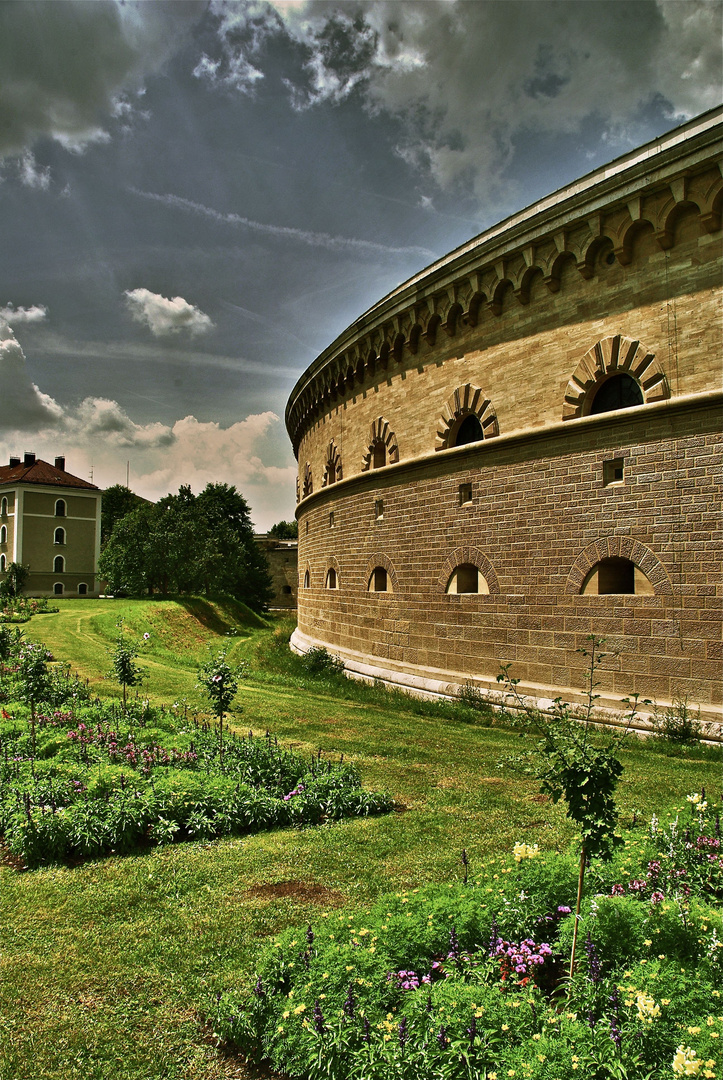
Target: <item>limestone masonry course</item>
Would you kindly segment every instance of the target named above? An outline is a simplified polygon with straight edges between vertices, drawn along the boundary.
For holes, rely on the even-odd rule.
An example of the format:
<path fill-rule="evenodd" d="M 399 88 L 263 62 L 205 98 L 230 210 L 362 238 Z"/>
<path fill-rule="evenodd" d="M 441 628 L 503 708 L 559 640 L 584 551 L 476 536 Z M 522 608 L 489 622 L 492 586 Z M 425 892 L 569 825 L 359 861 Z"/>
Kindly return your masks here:
<path fill-rule="evenodd" d="M 494 693 L 500 664 L 510 663 L 522 691 L 544 702 L 559 695 L 579 702 L 586 662 L 576 650 L 593 634 L 605 638 L 610 656 L 599 673 L 601 704 L 613 708 L 633 692 L 664 705 L 680 698 L 701 707 L 704 717 L 720 719 L 723 690 L 721 595 L 721 233 L 723 110 L 716 109 L 623 157 L 491 228 L 394 290 L 347 329 L 303 374 L 289 400 L 285 420 L 298 460 L 299 569 L 297 651 L 321 644 L 342 657 L 349 671 L 423 692 L 450 693 L 467 682 Z"/>

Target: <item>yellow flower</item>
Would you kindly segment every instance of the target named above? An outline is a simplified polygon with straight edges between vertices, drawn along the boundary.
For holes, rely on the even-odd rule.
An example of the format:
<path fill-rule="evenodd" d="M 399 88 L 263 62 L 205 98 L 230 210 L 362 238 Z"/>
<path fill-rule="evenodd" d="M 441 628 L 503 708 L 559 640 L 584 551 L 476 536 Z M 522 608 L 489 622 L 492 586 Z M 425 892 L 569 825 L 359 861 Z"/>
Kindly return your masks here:
<path fill-rule="evenodd" d="M 305 1011 L 306 1007 L 307 1006 L 303 1003 L 302 1003 L 293 1010 L 295 1015 L 298 1015 Z"/>
<path fill-rule="evenodd" d="M 326 972 L 324 972 L 322 976 L 323 979 L 327 979 L 329 978 L 329 974 Z"/>
<path fill-rule="evenodd" d="M 290 1012 L 289 1010 L 285 1010 L 282 1015 L 282 1019 L 286 1019 L 290 1016 Z"/>
<path fill-rule="evenodd" d="M 673 1073 L 677 1076 L 697 1076 L 702 1066 L 702 1061 L 698 1059 L 695 1050 L 680 1044 L 675 1054 L 672 1065 Z"/>
<path fill-rule="evenodd" d="M 660 1007 L 651 996 L 644 992 L 637 993 L 636 1003 L 639 1020 L 644 1024 L 650 1025 L 660 1015 Z"/>
<path fill-rule="evenodd" d="M 509 1029 L 509 1025 L 505 1024 L 503 1024 L 501 1030 L 504 1031 L 508 1031 Z"/>
<path fill-rule="evenodd" d="M 538 1033 L 536 1033 L 532 1035 L 532 1040 L 534 1041 L 538 1041 L 541 1039 L 541 1035 Z"/>

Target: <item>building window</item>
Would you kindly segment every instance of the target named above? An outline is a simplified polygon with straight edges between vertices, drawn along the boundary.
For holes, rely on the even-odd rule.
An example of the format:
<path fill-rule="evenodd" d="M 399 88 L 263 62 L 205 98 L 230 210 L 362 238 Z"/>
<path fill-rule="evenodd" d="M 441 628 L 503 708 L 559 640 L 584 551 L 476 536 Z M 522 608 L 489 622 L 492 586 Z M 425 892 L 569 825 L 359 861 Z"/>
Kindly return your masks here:
<path fill-rule="evenodd" d="M 55 516 L 59 516 L 66 517 L 66 502 L 62 499 L 58 499 L 55 504 Z"/>
<path fill-rule="evenodd" d="M 372 592 L 385 592 L 389 591 L 388 586 L 388 577 L 387 570 L 383 567 L 378 566 L 374 568 L 370 576 L 368 584 L 368 591 Z"/>
<path fill-rule="evenodd" d="M 332 528 L 334 527 L 335 519 L 334 511 L 329 512 L 329 527 Z"/>
<path fill-rule="evenodd" d="M 5 554 L 0 554 L 0 572 L 5 572 L 6 568 L 6 558 Z"/>
<path fill-rule="evenodd" d="M 595 564 L 586 576 L 581 589 L 581 593 L 587 595 L 654 595 L 653 585 L 642 570 L 629 559 L 611 556 Z"/>
<path fill-rule="evenodd" d="M 603 381 L 595 394 L 590 409 L 590 414 L 594 415 L 637 406 L 644 403 L 643 394 L 637 381 L 631 376 L 624 372 L 620 372 Z"/>
<path fill-rule="evenodd" d="M 338 577 L 335 568 L 332 567 L 327 571 L 325 587 L 330 590 L 336 590 L 338 587 Z"/>
<path fill-rule="evenodd" d="M 621 485 L 624 481 L 624 459 L 620 458 L 603 461 L 603 486 L 606 487 L 613 485 Z"/>
<path fill-rule="evenodd" d="M 374 512 L 375 520 L 379 521 L 383 520 L 384 514 L 384 505 L 382 499 L 376 499 L 374 505 Z"/>
<path fill-rule="evenodd" d="M 64 587 L 62 583 L 54 583 L 54 595 L 63 595 Z"/>
<path fill-rule="evenodd" d="M 0 528 L 0 544 L 7 544 L 7 527 L 3 524 Z"/>
<path fill-rule="evenodd" d="M 64 557 L 59 555 L 54 558 L 54 573 L 64 573 Z"/>
<path fill-rule="evenodd" d="M 446 590 L 447 594 L 489 594 L 489 589 L 487 581 L 476 565 L 469 563 L 464 563 L 456 566 L 450 576 Z"/>
<path fill-rule="evenodd" d="M 310 573 L 308 569 L 305 572 L 303 580 L 303 588 L 310 588 Z"/>
<path fill-rule="evenodd" d="M 6 497 L 3 497 L 0 503 L 0 516 L 5 517 L 8 515 L 8 501 Z"/>
<path fill-rule="evenodd" d="M 459 486 L 459 505 L 464 505 L 472 502 L 472 483 L 464 483 Z"/>
<path fill-rule="evenodd" d="M 387 450 L 385 442 L 379 440 L 373 445 L 372 460 L 372 468 L 375 469 L 385 467 L 387 463 Z"/>
<path fill-rule="evenodd" d="M 477 415 L 470 412 L 461 422 L 450 444 L 453 446 L 460 446 L 484 440 L 484 435 L 482 425 Z"/>
<path fill-rule="evenodd" d="M 78 595 L 87 595 L 88 587 L 86 583 L 80 583 L 78 586 Z"/>
<path fill-rule="evenodd" d="M 65 545 L 65 531 L 63 527 L 58 527 L 54 533 L 54 545 Z"/>

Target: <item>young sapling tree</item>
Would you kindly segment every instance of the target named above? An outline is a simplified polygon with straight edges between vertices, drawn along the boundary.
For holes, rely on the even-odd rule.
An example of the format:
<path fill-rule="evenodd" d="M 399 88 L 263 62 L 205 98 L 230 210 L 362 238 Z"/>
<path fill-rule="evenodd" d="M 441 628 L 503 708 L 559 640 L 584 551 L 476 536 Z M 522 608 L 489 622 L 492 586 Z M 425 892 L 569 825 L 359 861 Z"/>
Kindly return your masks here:
<path fill-rule="evenodd" d="M 113 668 L 112 673 L 122 689 L 124 714 L 127 714 L 127 688 L 140 685 L 145 677 L 144 670 L 134 663 L 139 651 L 137 644 L 124 636 L 124 629 L 123 618 L 117 624 L 119 634 L 112 654 Z"/>
<path fill-rule="evenodd" d="M 51 653 L 41 644 L 30 642 L 23 642 L 18 654 L 18 673 L 20 677 L 20 697 L 29 705 L 31 714 L 31 732 L 33 767 L 36 754 L 36 715 L 37 705 L 48 696 L 51 690 L 52 677 L 47 664 L 53 659 Z"/>
<path fill-rule="evenodd" d="M 587 659 L 588 671 L 585 692 L 586 703 L 581 711 L 559 698 L 555 699 L 551 712 L 546 713 L 532 706 L 517 690 L 520 680 L 510 677 L 510 664 L 503 665 L 497 680 L 505 686 L 517 706 L 522 727 L 531 734 L 542 737 L 536 749 L 541 759 L 536 774 L 541 783 L 541 792 L 550 795 L 554 804 L 563 797 L 567 805 L 567 815 L 579 828 L 581 845 L 576 910 L 570 965 L 570 978 L 574 973 L 579 918 L 586 866 L 591 858 L 610 859 L 622 839 L 615 831 L 619 814 L 613 796 L 624 767 L 616 754 L 616 747 L 628 732 L 635 719 L 639 704 L 637 696 L 625 700 L 628 710 L 620 727 L 608 729 L 603 737 L 595 737 L 594 706 L 598 699 L 596 673 L 603 661 L 614 653 L 603 652 L 604 640 L 591 634 L 589 649 L 581 648 L 576 651 Z"/>
<path fill-rule="evenodd" d="M 208 699 L 219 722 L 219 754 L 221 765 L 223 765 L 223 722 L 225 713 L 228 712 L 238 689 L 238 682 L 247 675 L 246 665 L 232 665 L 227 661 L 227 649 L 222 649 L 211 657 L 199 668 L 198 688 L 202 690 Z"/>

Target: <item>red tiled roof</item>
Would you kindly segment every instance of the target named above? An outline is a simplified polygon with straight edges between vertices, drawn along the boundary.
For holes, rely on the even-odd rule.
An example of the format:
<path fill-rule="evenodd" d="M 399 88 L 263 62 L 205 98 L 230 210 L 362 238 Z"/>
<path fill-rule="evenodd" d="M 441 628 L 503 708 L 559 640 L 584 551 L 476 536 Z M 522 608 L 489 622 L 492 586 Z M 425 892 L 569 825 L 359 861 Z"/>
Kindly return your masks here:
<path fill-rule="evenodd" d="M 0 466 L 0 487 L 8 485 L 25 484 L 36 484 L 62 487 L 87 489 L 96 491 L 100 490 L 97 486 L 72 475 L 43 460 L 38 459 L 31 465 L 20 464 L 14 466 L 6 465 Z"/>

